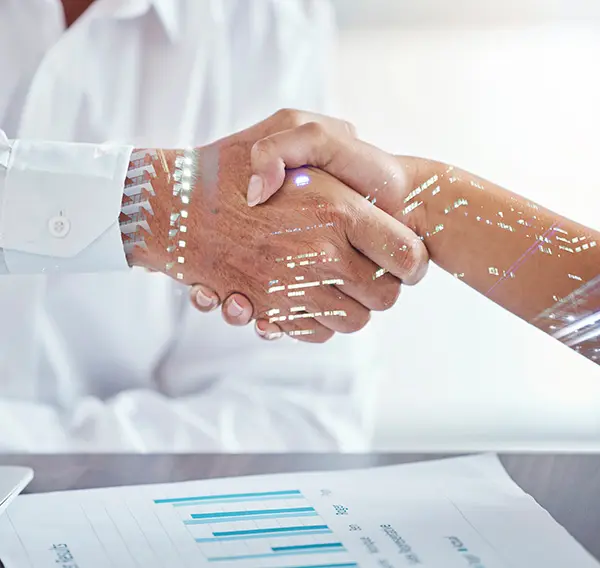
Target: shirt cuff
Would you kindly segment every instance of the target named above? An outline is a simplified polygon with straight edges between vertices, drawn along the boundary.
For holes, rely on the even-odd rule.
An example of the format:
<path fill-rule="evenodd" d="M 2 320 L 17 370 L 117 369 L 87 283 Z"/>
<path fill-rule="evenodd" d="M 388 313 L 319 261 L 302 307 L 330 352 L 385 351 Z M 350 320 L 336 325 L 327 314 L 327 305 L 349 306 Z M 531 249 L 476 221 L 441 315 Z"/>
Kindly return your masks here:
<path fill-rule="evenodd" d="M 11 274 L 67 272 L 96 272 L 126 270 L 128 266 L 123 247 L 119 221 L 125 181 L 133 146 L 102 145 L 16 140 L 13 145 L 8 164 L 0 213 L 0 248 L 4 249 L 5 264 Z"/>

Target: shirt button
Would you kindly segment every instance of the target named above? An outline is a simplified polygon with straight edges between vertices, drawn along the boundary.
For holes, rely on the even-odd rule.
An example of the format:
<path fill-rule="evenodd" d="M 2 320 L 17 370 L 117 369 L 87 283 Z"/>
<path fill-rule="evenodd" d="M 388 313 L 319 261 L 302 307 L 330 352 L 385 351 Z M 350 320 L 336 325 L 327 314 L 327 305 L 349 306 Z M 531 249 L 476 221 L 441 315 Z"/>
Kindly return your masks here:
<path fill-rule="evenodd" d="M 52 218 L 51 218 L 48 224 L 51 235 L 56 238 L 63 238 L 67 236 L 70 230 L 71 225 L 69 220 L 63 216 L 57 216 Z"/>

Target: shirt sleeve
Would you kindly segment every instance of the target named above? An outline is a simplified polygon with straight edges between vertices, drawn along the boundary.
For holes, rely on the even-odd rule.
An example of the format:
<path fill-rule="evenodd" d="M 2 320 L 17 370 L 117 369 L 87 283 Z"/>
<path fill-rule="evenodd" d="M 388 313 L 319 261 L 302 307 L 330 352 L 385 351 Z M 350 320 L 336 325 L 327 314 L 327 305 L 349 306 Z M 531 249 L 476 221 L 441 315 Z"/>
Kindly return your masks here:
<path fill-rule="evenodd" d="M 45 141 L 9 140 L 0 128 L 0 245 L 1 251 L 0 274 L 28 274 L 62 272 L 99 272 L 124 270 L 128 268 L 119 223 L 125 181 L 133 146 L 83 144 Z"/>

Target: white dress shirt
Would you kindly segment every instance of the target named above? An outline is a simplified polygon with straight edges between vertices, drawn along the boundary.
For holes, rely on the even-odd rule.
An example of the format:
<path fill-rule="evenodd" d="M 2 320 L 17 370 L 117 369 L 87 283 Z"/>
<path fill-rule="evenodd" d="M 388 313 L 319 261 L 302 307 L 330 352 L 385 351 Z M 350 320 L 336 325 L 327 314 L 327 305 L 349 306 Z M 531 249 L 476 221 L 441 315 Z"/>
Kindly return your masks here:
<path fill-rule="evenodd" d="M 377 372 L 369 332 L 339 338 L 325 346 L 306 345 L 288 340 L 269 345 L 258 340 L 251 329 L 226 327 L 219 314 L 201 315 L 189 306 L 187 290 L 162 275 L 127 269 L 118 224 L 124 177 L 132 148 L 202 145 L 257 122 L 283 106 L 325 111 L 328 55 L 333 32 L 331 7 L 323 0 L 99 0 L 67 31 L 60 0 L 0 0 L 0 211 L 1 271 L 11 274 L 0 280 L 0 451 L 142 451 L 361 450 L 367 447 L 370 427 L 369 398 Z"/>

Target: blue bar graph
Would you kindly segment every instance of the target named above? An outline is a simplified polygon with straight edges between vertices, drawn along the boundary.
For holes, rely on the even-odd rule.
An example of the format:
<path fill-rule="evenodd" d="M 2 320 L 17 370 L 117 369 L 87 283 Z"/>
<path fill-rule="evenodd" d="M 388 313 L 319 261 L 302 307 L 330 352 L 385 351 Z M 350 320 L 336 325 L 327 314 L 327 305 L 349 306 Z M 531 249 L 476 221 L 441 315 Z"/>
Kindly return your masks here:
<path fill-rule="evenodd" d="M 226 511 L 206 513 L 191 514 L 192 519 L 203 519 L 229 517 L 242 517 L 258 515 L 266 515 L 291 514 L 311 512 L 316 510 L 312 507 L 299 507 L 295 508 L 265 509 L 238 511 Z"/>
<path fill-rule="evenodd" d="M 153 500 L 155 504 L 169 504 L 178 505 L 190 503 L 208 503 L 218 501 L 235 502 L 241 500 L 268 500 L 274 498 L 301 498 L 303 494 L 298 490 L 284 490 L 280 491 L 257 492 L 249 493 L 229 494 L 217 495 L 199 496 L 178 498 L 162 499 Z"/>
<path fill-rule="evenodd" d="M 335 539 L 334 532 L 323 520 L 315 508 L 306 501 L 296 501 L 306 499 L 300 490 L 286 490 L 217 494 L 155 499 L 155 505 L 173 507 L 180 520 L 187 528 L 192 539 L 200 546 L 207 561 L 212 563 L 288 557 L 287 561 L 290 565 L 279 568 L 360 568 L 356 562 L 352 562 L 342 542 L 322 542 L 328 539 Z M 303 556 L 313 555 L 312 561 L 323 563 L 303 566 Z M 330 555 L 343 552 L 338 562 L 326 563 Z M 216 530 L 212 525 L 218 523 L 232 523 L 231 527 L 226 525 L 227 530 Z M 305 517 L 312 517 L 307 524 L 302 524 Z M 279 527 L 281 518 L 288 520 L 283 525 Z M 257 525 L 252 521 L 262 521 L 263 526 Z M 275 546 L 278 541 L 282 546 Z"/>
<path fill-rule="evenodd" d="M 271 514 L 266 514 L 243 517 L 227 517 L 213 518 L 197 519 L 185 520 L 183 521 L 185 525 L 195 525 L 219 523 L 227 522 L 244 521 L 257 520 L 272 519 L 276 518 L 280 519 L 289 518 L 310 517 L 314 517 L 318 516 L 318 512 L 314 511 L 312 512 L 279 514 L 275 515 Z"/>
<path fill-rule="evenodd" d="M 324 545 L 312 545 L 308 548 L 299 549 L 296 547 L 282 547 L 284 550 L 278 550 L 274 547 L 270 553 L 253 554 L 249 554 L 233 556 L 226 556 L 207 558 L 211 562 L 243 560 L 291 555 L 318 554 L 329 553 L 346 552 L 345 547 L 339 543 L 332 543 L 336 546 L 331 545 L 327 547 Z"/>
<path fill-rule="evenodd" d="M 356 563 L 339 563 L 335 564 L 324 564 L 320 565 L 300 566 L 291 566 L 279 567 L 282 568 L 359 568 L 359 565 Z"/>
<path fill-rule="evenodd" d="M 338 542 L 336 543 L 323 543 L 304 545 L 287 546 L 277 547 L 271 547 L 274 552 L 294 551 L 311 550 L 316 550 L 335 549 L 344 548 L 344 544 Z"/>
<path fill-rule="evenodd" d="M 306 525 L 308 526 L 286 527 L 280 527 L 264 529 L 257 529 L 242 531 L 212 532 L 213 537 L 198 538 L 194 539 L 199 543 L 212 543 L 226 541 L 287 537 L 310 535 L 331 534 L 332 530 L 325 525 Z"/>
<path fill-rule="evenodd" d="M 320 530 L 297 532 L 266 534 L 259 534 L 243 536 L 239 536 L 212 538 L 197 538 L 195 539 L 197 543 L 213 543 L 227 541 L 246 540 L 270 538 L 286 537 L 303 536 L 308 534 L 313 535 L 331 534 L 332 532 L 329 528 L 324 530 Z"/>
<path fill-rule="evenodd" d="M 301 495 L 278 495 L 263 497 L 249 497 L 232 499 L 228 499 L 204 501 L 190 500 L 192 501 L 179 502 L 173 503 L 172 506 L 177 508 L 195 506 L 209 504 L 226 504 L 231 503 L 254 502 L 274 501 L 281 500 L 300 500 L 305 498 Z"/>
<path fill-rule="evenodd" d="M 278 527 L 259 529 L 254 529 L 230 531 L 219 531 L 211 533 L 216 537 L 238 536 L 258 534 L 283 533 L 293 531 L 320 530 L 323 529 L 328 529 L 328 525 L 298 525 L 300 526 Z"/>

